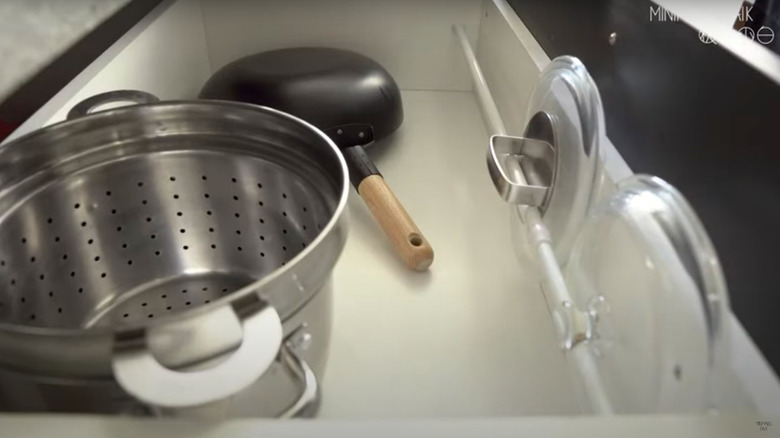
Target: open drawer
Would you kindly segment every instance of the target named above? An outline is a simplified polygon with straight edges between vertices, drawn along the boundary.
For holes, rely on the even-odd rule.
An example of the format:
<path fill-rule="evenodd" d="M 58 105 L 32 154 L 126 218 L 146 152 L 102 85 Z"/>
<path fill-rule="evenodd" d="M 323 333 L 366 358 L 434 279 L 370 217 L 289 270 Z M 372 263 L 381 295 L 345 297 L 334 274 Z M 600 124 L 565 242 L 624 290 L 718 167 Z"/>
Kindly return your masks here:
<path fill-rule="evenodd" d="M 140 89 L 166 99 L 192 99 L 213 72 L 240 56 L 275 48 L 318 45 L 350 49 L 374 58 L 389 70 L 401 87 L 406 119 L 399 131 L 373 149 L 371 154 L 437 252 L 430 273 L 411 273 L 398 263 L 366 209 L 354 192 L 349 202 L 350 238 L 335 271 L 334 325 L 330 340 L 328 365 L 321 382 L 323 394 L 319 418 L 493 417 L 573 414 L 605 411 L 593 407 L 582 394 L 603 369 L 572 372 L 571 355 L 564 353 L 540 283 L 544 282 L 517 208 L 507 208 L 496 193 L 484 163 L 491 134 L 526 135 L 539 74 L 551 62 L 504 0 L 349 1 L 315 1 L 167 0 L 148 15 L 34 115 L 11 138 L 64 119 L 71 106 L 97 93 L 119 89 Z M 668 401 L 631 404 L 617 398 L 615 412 L 643 413 L 774 412 L 780 409 L 780 384 L 724 301 L 719 321 L 725 321 L 718 341 L 730 347 L 718 358 L 723 367 L 706 385 L 707 402 L 676 403 Z M 558 266 L 566 268 L 584 219 L 592 208 L 612 196 L 632 173 L 602 130 L 593 137 L 601 151 L 593 156 L 599 184 L 593 187 L 565 247 L 556 253 Z M 676 348 L 707 352 L 707 334 L 697 337 L 632 339 L 632 344 L 675 342 Z M 609 392 L 641 392 L 654 385 L 644 381 L 660 375 L 656 367 L 639 362 L 636 366 L 637 387 L 612 388 Z M 703 378 L 706 368 L 683 369 L 673 361 L 664 363 L 664 375 L 676 381 Z M 703 315 L 707 303 L 681 301 L 681 306 L 690 306 Z M 630 336 L 642 336 L 642 329 L 632 331 Z"/>

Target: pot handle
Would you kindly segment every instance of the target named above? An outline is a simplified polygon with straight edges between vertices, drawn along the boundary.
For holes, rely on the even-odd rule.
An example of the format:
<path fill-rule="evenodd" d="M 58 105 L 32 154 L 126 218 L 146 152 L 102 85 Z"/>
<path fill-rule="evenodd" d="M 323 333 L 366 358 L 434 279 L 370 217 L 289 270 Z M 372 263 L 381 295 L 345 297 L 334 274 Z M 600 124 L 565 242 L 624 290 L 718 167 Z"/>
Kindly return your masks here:
<path fill-rule="evenodd" d="M 76 104 L 68 113 L 66 119 L 70 120 L 85 116 L 94 112 L 99 107 L 110 103 L 125 102 L 138 104 L 153 103 L 158 102 L 159 98 L 152 94 L 147 92 L 136 90 L 115 90 L 98 94 L 90 97 Z"/>
<path fill-rule="evenodd" d="M 116 340 L 112 363 L 114 377 L 123 389 L 143 403 L 162 408 L 187 408 L 226 399 L 254 383 L 271 366 L 281 349 L 284 355 L 285 349 L 282 345 L 282 325 L 279 315 L 271 305 L 266 306 L 241 320 L 232 307 L 226 306 L 199 316 L 217 331 L 227 324 L 242 324 L 243 338 L 238 348 L 228 357 L 210 368 L 192 371 L 179 371 L 167 368 L 158 361 L 148 347 L 149 337 L 161 331 L 176 332 L 175 323 L 164 326 L 150 328 L 145 331 L 135 332 L 136 336 Z M 186 330 L 175 334 L 185 342 L 194 342 Z M 295 355 L 290 360 L 302 363 Z M 304 374 L 307 367 L 302 367 Z"/>
<path fill-rule="evenodd" d="M 291 341 L 285 341 L 280 351 L 280 358 L 283 364 L 290 369 L 296 378 L 300 381 L 302 388 L 301 394 L 294 404 L 279 415 L 279 418 L 284 418 L 305 417 L 313 415 L 319 406 L 320 398 L 319 386 L 313 371 L 307 363 L 300 357 Z M 288 338 L 289 339 L 295 339 L 297 332 Z M 302 327 L 297 330 L 302 332 Z"/>

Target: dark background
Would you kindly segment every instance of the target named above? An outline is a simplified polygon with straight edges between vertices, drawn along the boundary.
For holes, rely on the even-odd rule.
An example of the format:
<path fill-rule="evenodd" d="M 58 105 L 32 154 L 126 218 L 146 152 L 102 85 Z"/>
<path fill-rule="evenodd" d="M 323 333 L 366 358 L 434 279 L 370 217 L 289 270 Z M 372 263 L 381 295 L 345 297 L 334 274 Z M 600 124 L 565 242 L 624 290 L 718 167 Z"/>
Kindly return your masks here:
<path fill-rule="evenodd" d="M 654 174 L 670 182 L 682 192 L 697 211 L 713 241 L 724 269 L 734 311 L 777 373 L 780 368 L 780 142 L 780 87 L 717 45 L 701 43 L 697 31 L 682 22 L 650 22 L 650 6 L 656 4 L 643 0 L 508 0 L 518 15 L 551 58 L 566 54 L 581 58 L 598 85 L 605 108 L 607 134 L 634 172 Z M 617 32 L 616 45 L 608 42 L 611 32 Z"/>
<path fill-rule="evenodd" d="M 718 46 L 702 44 L 696 31 L 682 22 L 650 22 L 650 2 L 644 0 L 508 0 L 550 58 L 565 54 L 577 56 L 583 61 L 599 86 L 605 109 L 608 136 L 634 171 L 661 176 L 681 190 L 698 212 L 717 249 L 726 274 L 733 309 L 777 373 L 780 368 L 780 316 L 780 140 L 780 87 Z M 0 104 L 0 140 L 23 122 L 162 0 L 135 0 L 106 21 Z M 612 31 L 618 34 L 614 47 L 607 42 Z"/>

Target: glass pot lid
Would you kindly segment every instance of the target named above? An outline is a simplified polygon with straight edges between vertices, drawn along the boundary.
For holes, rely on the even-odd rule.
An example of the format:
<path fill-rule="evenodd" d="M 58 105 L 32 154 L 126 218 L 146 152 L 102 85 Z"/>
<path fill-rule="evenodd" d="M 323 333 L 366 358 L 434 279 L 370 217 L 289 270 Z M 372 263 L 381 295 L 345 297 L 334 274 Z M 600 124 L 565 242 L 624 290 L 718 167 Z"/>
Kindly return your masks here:
<path fill-rule="evenodd" d="M 691 207 L 678 191 L 658 177 L 632 176 L 619 183 L 617 193 L 593 210 L 576 240 L 564 273 L 574 306 L 586 313 L 590 327 L 586 341 L 573 348 L 587 348 L 615 413 L 701 412 L 713 405 L 713 388 L 724 368 L 726 341 L 724 327 L 729 306 L 726 286 L 718 259 L 706 232 Z"/>
<path fill-rule="evenodd" d="M 604 136 L 604 119 L 602 105 L 597 86 L 582 63 L 576 57 L 562 56 L 552 60 L 544 70 L 529 102 L 526 119 L 528 123 L 523 138 L 547 142 L 555 149 L 555 156 L 550 187 L 544 205 L 540 207 L 543 222 L 549 231 L 556 257 L 561 264 L 565 263 L 570 253 L 572 244 L 597 193 L 601 162 L 599 158 L 600 139 Z M 516 229 L 524 229 L 522 206 L 513 210 L 512 225 L 516 249 L 524 246 L 524 236 L 519 235 Z"/>

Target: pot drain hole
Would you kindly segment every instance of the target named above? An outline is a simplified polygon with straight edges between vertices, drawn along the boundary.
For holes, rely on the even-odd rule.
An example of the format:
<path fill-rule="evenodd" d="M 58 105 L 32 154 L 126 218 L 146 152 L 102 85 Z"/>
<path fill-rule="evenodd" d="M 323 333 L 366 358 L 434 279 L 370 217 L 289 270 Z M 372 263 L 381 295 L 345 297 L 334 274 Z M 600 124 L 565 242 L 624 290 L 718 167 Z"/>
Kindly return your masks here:
<path fill-rule="evenodd" d="M 187 153 L 128 159 L 103 165 L 80 174 L 70 176 L 40 192 L 4 216 L 0 224 L 0 238 L 6 243 L 0 250 L 0 321 L 45 327 L 76 328 L 95 325 L 114 325 L 151 319 L 210 303 L 280 268 L 312 242 L 330 219 L 333 209 L 308 181 L 280 166 L 255 158 L 234 159 L 227 155 Z"/>

